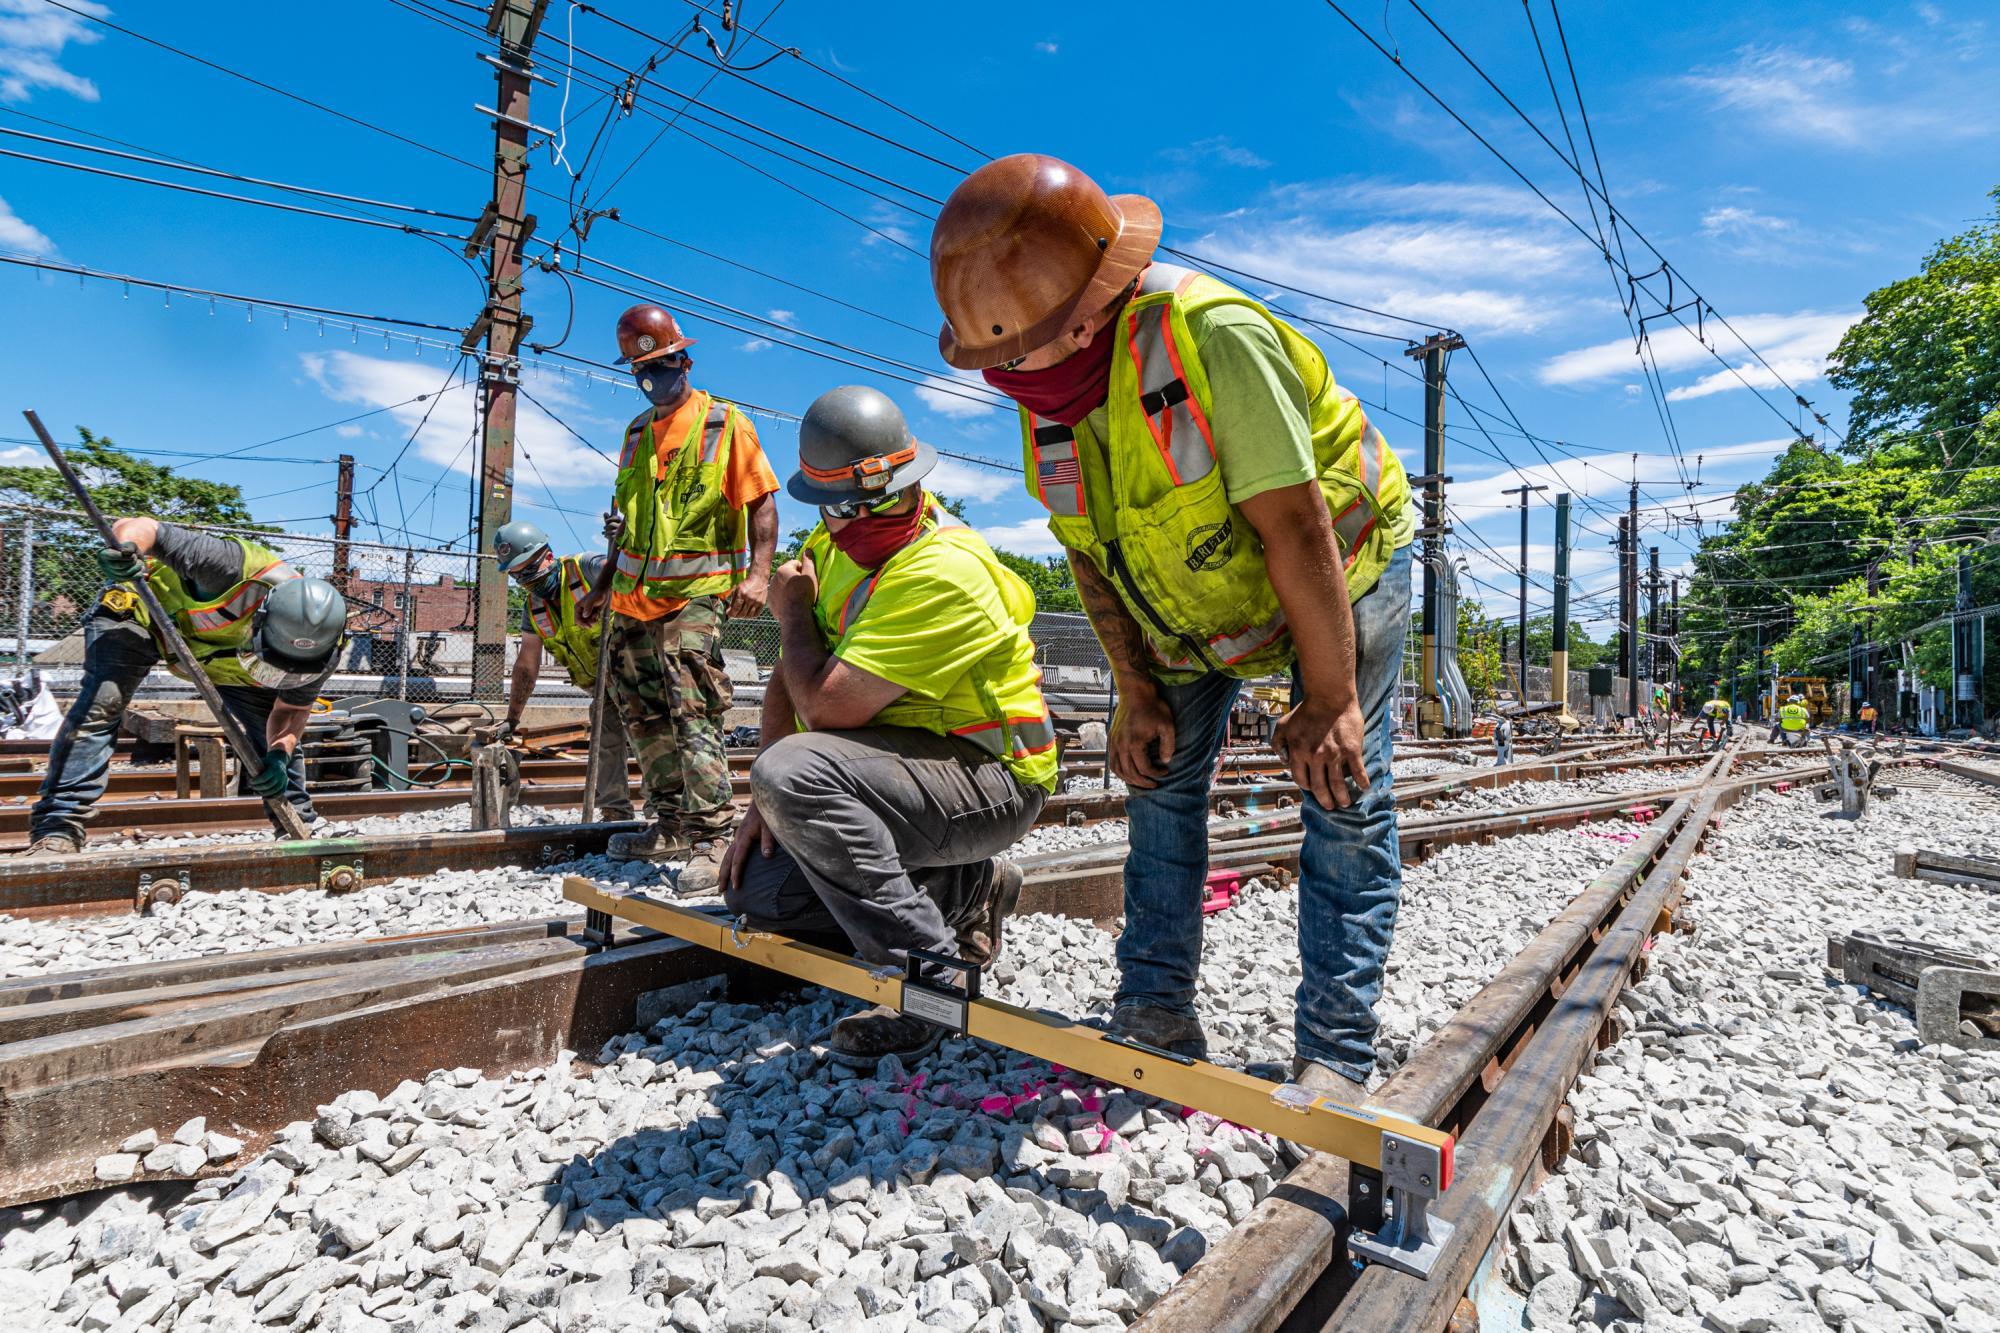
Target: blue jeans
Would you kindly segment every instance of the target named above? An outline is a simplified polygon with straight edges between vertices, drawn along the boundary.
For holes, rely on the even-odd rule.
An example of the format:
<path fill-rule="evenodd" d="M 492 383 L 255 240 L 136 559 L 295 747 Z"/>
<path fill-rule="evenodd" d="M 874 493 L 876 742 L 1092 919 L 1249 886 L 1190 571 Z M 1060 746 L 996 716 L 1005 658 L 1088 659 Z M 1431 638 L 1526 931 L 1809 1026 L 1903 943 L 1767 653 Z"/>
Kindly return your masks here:
<path fill-rule="evenodd" d="M 85 668 L 78 695 L 51 747 L 46 777 L 31 815 L 32 837 L 60 834 L 82 842 L 93 808 L 106 792 L 112 751 L 124 713 L 138 687 L 161 656 L 150 634 L 135 622 L 96 611 L 85 622 Z M 248 731 L 254 743 L 263 743 L 276 694 L 264 689 L 221 684 L 218 688 L 227 711 Z M 295 750 L 288 771 L 286 798 L 309 824 L 316 818 L 304 785 L 305 765 Z M 238 791 L 248 795 L 247 781 L 239 777 Z"/>
<path fill-rule="evenodd" d="M 1400 853 L 1390 769 L 1393 707 L 1409 620 L 1411 555 L 1407 546 L 1397 551 L 1377 585 L 1354 604 L 1357 693 L 1366 723 L 1364 757 L 1371 786 L 1365 796 L 1345 809 L 1326 809 L 1302 792 L 1303 841 L 1298 909 L 1302 980 L 1296 994 L 1296 1054 L 1363 1081 L 1374 1065 L 1375 1002 L 1379 997 L 1400 894 Z M 1207 820 L 1210 779 L 1241 681 L 1216 673 L 1185 684 L 1160 687 L 1175 723 L 1175 746 L 1167 775 L 1155 789 L 1129 792 L 1130 851 L 1125 864 L 1125 927 L 1116 945 L 1121 978 L 1117 1002 L 1137 1002 L 1193 1016 L 1202 937 L 1202 901 L 1209 864 Z M 1294 673 L 1294 702 L 1302 694 Z"/>

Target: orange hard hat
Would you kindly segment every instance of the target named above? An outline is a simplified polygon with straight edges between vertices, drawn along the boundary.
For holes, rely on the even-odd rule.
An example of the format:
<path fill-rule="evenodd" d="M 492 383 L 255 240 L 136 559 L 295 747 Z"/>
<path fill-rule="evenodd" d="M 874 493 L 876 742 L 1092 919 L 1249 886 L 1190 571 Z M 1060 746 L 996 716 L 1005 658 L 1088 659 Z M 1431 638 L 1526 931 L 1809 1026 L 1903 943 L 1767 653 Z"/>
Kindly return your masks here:
<path fill-rule="evenodd" d="M 698 341 L 683 335 L 673 314 L 660 305 L 647 303 L 633 306 L 625 311 L 618 320 L 616 334 L 619 353 L 616 363 L 636 365 L 682 351 Z"/>
<path fill-rule="evenodd" d="M 949 196 L 934 225 L 930 250 L 934 291 L 946 320 L 938 341 L 944 361 L 958 369 L 979 370 L 998 366 L 1048 344 L 1077 323 L 1104 308 L 1150 264 L 1163 228 L 1160 208 L 1141 195 L 1109 196 L 1081 170 L 1050 155 L 1017 154 L 992 161 L 967 177 Z"/>

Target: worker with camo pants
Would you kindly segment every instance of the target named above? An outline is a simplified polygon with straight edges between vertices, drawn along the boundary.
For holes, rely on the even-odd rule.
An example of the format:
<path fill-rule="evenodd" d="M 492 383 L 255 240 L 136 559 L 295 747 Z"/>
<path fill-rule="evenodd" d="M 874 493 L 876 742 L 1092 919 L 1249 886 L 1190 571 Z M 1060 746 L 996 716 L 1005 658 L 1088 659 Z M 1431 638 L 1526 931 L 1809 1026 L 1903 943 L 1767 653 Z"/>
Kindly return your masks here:
<path fill-rule="evenodd" d="M 592 625 L 608 599 L 608 682 L 640 765 L 651 828 L 614 837 L 606 849 L 611 857 L 683 863 L 673 885 L 682 895 L 714 892 L 735 821 L 723 728 L 732 695 L 720 648 L 725 622 L 763 612 L 776 539 L 775 477 L 763 453 L 753 424 L 739 408 L 690 386 L 691 345 L 668 310 L 650 303 L 626 310 L 616 327 L 620 358 L 651 405 L 629 425 L 617 467 L 609 559 L 577 611 L 580 624 Z"/>

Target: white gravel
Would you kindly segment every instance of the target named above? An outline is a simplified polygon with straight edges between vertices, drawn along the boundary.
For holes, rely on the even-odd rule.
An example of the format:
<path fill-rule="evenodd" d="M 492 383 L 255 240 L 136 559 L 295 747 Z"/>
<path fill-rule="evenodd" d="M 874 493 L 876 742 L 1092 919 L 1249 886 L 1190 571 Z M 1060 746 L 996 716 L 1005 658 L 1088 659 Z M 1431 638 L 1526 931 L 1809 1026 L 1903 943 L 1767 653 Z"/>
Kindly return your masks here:
<path fill-rule="evenodd" d="M 1568 1162 L 1513 1218 L 1514 1252 L 1508 1265 L 1534 1328 L 1682 1330 L 1994 1330 L 2000 1317 L 2000 1055 L 1918 1046 L 1912 1014 L 1844 983 L 1824 968 L 1828 938 L 1863 929 L 1993 956 L 2000 898 L 1984 890 L 1894 878 L 1891 853 L 1900 841 L 1951 854 L 1995 856 L 2000 840 L 1989 812 L 1949 790 L 1878 798 L 1861 822 L 1833 820 L 1810 794 L 1763 795 L 1731 810 L 1692 869 L 1685 897 L 1693 934 L 1657 940 L 1648 977 L 1621 1000 L 1635 1027 L 1573 1091 L 1577 1145 Z"/>
<path fill-rule="evenodd" d="M 234 1175 L 169 1205 L 136 1188 L 0 1217 L 0 1315 L 91 1328 L 124 1327 L 239 1328 L 260 1324 L 359 1330 L 639 1328 L 684 1330 L 1121 1328 L 1145 1308 L 1282 1174 L 1262 1136 L 1150 1103 L 974 1042 L 951 1041 L 912 1073 L 889 1061 L 859 1079 L 821 1063 L 815 1047 L 847 1005 L 810 991 L 786 1008 L 708 1005 L 612 1044 L 598 1069 L 566 1064 L 494 1081 L 461 1069 L 376 1095 L 351 1092 Z M 1393 1068 L 1616 852 L 1611 840 L 1563 831 L 1450 849 L 1406 873 L 1405 901 L 1382 1008 L 1384 1069 Z M 1295 895 L 1251 884 L 1238 906 L 1209 917 L 1199 1006 L 1215 1049 L 1231 1061 L 1288 1059 L 1296 978 Z M 1062 917 L 1014 921 L 993 985 L 1013 1000 L 1082 1016 L 1107 1012 L 1115 978 L 1110 935 Z"/>

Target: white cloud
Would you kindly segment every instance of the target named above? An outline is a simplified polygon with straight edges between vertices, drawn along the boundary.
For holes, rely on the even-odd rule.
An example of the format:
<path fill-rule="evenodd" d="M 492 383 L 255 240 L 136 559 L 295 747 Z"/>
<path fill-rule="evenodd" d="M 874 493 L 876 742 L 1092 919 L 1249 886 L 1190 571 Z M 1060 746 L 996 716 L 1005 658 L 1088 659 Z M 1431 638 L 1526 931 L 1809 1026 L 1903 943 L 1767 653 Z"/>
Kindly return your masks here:
<path fill-rule="evenodd" d="M 789 310 L 772 308 L 767 311 L 767 316 L 770 320 L 782 324 L 791 324 L 796 318 L 795 313 Z"/>
<path fill-rule="evenodd" d="M 476 424 L 475 390 L 464 378 L 440 394 L 444 373 L 438 362 L 370 357 L 347 351 L 305 354 L 299 359 L 307 375 L 334 401 L 389 408 L 400 436 L 415 435 L 411 454 L 433 465 L 470 475 L 475 451 L 465 446 Z M 516 469 L 516 485 L 539 489 L 542 482 L 557 490 L 600 489 L 609 484 L 615 468 L 612 463 L 583 445 L 540 407 L 524 398 L 519 402 L 518 439 L 534 465 L 521 458 Z M 546 382 L 536 386 L 536 396 L 555 407 L 577 429 L 600 437 L 603 453 L 615 456 L 619 445 L 619 424 L 588 415 L 564 385 Z M 423 402 L 407 402 L 422 393 L 433 397 Z M 634 389 L 631 402 L 635 410 L 640 402 Z"/>
<path fill-rule="evenodd" d="M 771 341 L 760 338 L 750 338 L 739 344 L 739 351 L 753 354 L 774 346 Z"/>
<path fill-rule="evenodd" d="M 1715 239 L 1732 240 L 1789 235 L 1798 229 L 1795 220 L 1762 213 L 1750 208 L 1730 205 L 1712 208 L 1703 214 L 1701 225 L 1703 235 Z"/>
<path fill-rule="evenodd" d="M 998 404 L 990 398 L 993 392 L 977 372 L 952 371 L 947 375 L 927 375 L 923 384 L 915 388 L 914 395 L 931 411 L 954 420 L 965 420 L 983 417 L 998 410 Z"/>
<path fill-rule="evenodd" d="M 1048 55 L 1056 55 L 1059 48 L 1057 42 L 1053 40 L 1036 41 L 1034 48 L 1037 52 Z"/>
<path fill-rule="evenodd" d="M 1530 513 L 1540 513 L 1561 492 L 1579 498 L 1573 508 L 1582 519 L 1585 498 L 1623 509 L 1629 484 L 1635 477 L 1639 484 L 1663 496 L 1681 491 L 1681 467 L 1669 456 L 1642 452 L 1636 461 L 1629 451 L 1556 456 L 1551 463 L 1527 465 L 1475 478 L 1462 478 L 1447 488 L 1447 502 L 1456 513 L 1475 524 L 1504 512 L 1518 513 L 1519 499 L 1504 493 L 1522 485 L 1546 485 L 1549 490 L 1536 496 Z M 1794 441 L 1788 437 L 1685 450 L 1685 467 L 1691 480 L 1698 474 L 1703 490 L 1752 479 Z M 1494 539 L 1505 550 L 1512 546 Z"/>
<path fill-rule="evenodd" d="M 51 462 L 45 450 L 35 446 L 15 446 L 0 451 L 0 466 L 11 467 L 39 466 L 52 467 Z"/>
<path fill-rule="evenodd" d="M 366 433 L 362 426 L 350 423 L 336 427 L 335 432 L 338 437 L 350 439 L 358 438 Z"/>
<path fill-rule="evenodd" d="M 1580 296 L 1575 288 L 1588 274 L 1583 251 L 1532 193 L 1507 187 L 1365 179 L 1281 186 L 1263 202 L 1235 212 L 1192 248 L 1225 264 L 1345 301 L 1480 333 L 1528 333 L 1565 318 L 1597 298 Z M 1281 305 L 1342 324 L 1372 326 L 1406 337 L 1411 328 L 1291 293 L 1265 290 Z"/>
<path fill-rule="evenodd" d="M 979 532 L 992 547 L 1025 556 L 1041 556 L 1061 554 L 1063 549 L 1043 520 L 1029 519 L 1018 523 L 980 528 Z"/>
<path fill-rule="evenodd" d="M 924 480 L 924 485 L 934 492 L 971 503 L 988 503 L 1007 495 L 1021 493 L 1022 481 L 1018 475 L 941 458 L 936 467 Z"/>
<path fill-rule="evenodd" d="M 101 40 L 101 33 L 83 17 L 45 4 L 40 0 L 0 0 L 0 102 L 26 102 L 37 88 L 67 93 L 88 103 L 99 100 L 99 91 L 93 82 L 62 67 L 61 57 L 68 44 L 85 45 Z M 107 17 L 110 8 L 91 0 L 66 0 L 72 7 L 94 17 Z"/>
<path fill-rule="evenodd" d="M 1216 135 L 1198 140 L 1186 146 L 1167 149 L 1161 155 L 1168 160 L 1181 163 L 1218 163 L 1252 170 L 1268 167 L 1270 163 L 1250 149 L 1237 145 L 1228 136 Z"/>
<path fill-rule="evenodd" d="M 1730 323 L 1795 385 L 1822 376 L 1824 361 L 1861 311 L 1828 313 L 1762 314 L 1737 317 Z M 1622 338 L 1562 353 L 1537 368 L 1537 378 L 1547 385 L 1573 385 L 1629 376 L 1635 361 L 1632 341 Z M 1697 339 L 1695 328 L 1655 321 L 1651 328 L 1651 354 L 1664 374 L 1714 364 L 1714 354 Z M 1699 397 L 1744 386 L 1724 369 L 1669 392 L 1671 399 Z M 1732 335 L 1715 322 L 1705 325 L 1711 343 L 1727 360 L 1755 365 Z M 1759 366 L 1758 375 L 1765 387 L 1776 382 Z"/>
<path fill-rule="evenodd" d="M 1864 22 L 1846 25 L 1867 53 L 1862 77 L 1849 60 L 1810 54 L 1792 47 L 1753 45 L 1739 47 L 1731 64 L 1697 69 L 1680 82 L 1726 116 L 1735 134 L 1765 133 L 1840 148 L 1877 149 L 1914 136 L 1961 138 L 1991 134 L 1993 117 L 1968 114 L 1962 96 L 1988 97 L 1991 78 L 1966 90 L 1936 58 L 1937 48 L 1948 43 L 1963 60 L 1977 54 L 1981 29 L 1975 24 L 1942 43 L 1929 36 L 1917 43 Z M 1905 86 L 1897 75 L 1916 70 L 1922 82 Z"/>
<path fill-rule="evenodd" d="M 0 248 L 37 256 L 49 255 L 55 251 L 55 244 L 47 235 L 15 213 L 4 197 L 0 197 Z"/>

